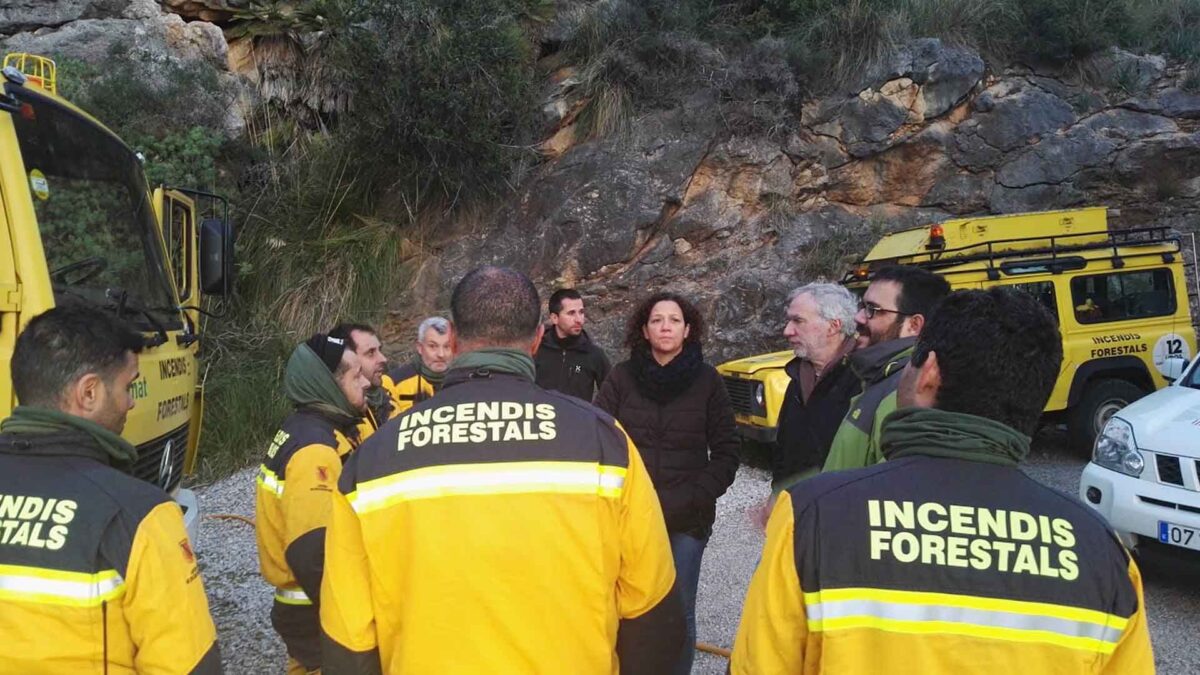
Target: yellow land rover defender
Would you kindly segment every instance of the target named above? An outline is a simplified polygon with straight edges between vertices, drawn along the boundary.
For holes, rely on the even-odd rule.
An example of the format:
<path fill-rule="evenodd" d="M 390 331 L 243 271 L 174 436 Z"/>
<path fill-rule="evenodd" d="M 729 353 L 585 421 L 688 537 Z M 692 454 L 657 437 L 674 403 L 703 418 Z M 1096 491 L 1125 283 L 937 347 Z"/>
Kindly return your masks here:
<path fill-rule="evenodd" d="M 1063 367 L 1045 411 L 1066 422 L 1072 447 L 1088 453 L 1095 437 L 1115 411 L 1175 379 L 1196 349 L 1180 235 L 1162 226 L 1110 231 L 1104 207 L 962 219 L 887 234 L 841 282 L 861 294 L 878 268 L 893 264 L 915 265 L 945 276 L 954 290 L 1006 286 L 1034 295 L 1057 317 L 1063 341 Z M 764 442 L 773 441 L 788 380 L 783 368 L 793 355 L 784 351 L 727 362 L 718 367 L 728 388 L 742 436 Z"/>
<path fill-rule="evenodd" d="M 4 60 L 0 94 L 0 419 L 8 415 L 15 404 L 10 363 L 18 333 L 31 318 L 63 302 L 89 303 L 126 320 L 145 336 L 148 347 L 139 357 L 140 378 L 131 385 L 137 406 L 130 412 L 124 434 L 139 450 L 134 474 L 172 493 L 181 504 L 192 536 L 199 512 L 192 492 L 179 489 L 181 477 L 195 467 L 203 397 L 197 354 L 203 295 L 227 295 L 233 280 L 233 240 L 224 199 L 204 192 L 148 187 L 140 156 L 100 123 L 57 95 L 54 62 L 28 54 L 10 54 Z"/>

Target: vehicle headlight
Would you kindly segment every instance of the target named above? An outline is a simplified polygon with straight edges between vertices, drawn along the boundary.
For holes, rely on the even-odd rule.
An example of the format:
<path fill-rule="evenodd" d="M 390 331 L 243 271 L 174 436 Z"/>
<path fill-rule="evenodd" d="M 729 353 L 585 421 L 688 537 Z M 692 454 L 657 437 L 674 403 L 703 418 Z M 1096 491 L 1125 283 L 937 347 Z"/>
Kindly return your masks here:
<path fill-rule="evenodd" d="M 1135 477 L 1139 477 L 1144 468 L 1144 460 L 1137 448 L 1132 426 L 1118 417 L 1112 417 L 1096 440 L 1093 453 L 1093 462 L 1100 466 Z"/>
<path fill-rule="evenodd" d="M 757 407 L 765 410 L 765 387 L 763 383 L 759 383 L 755 385 L 754 394 L 754 399 Z"/>

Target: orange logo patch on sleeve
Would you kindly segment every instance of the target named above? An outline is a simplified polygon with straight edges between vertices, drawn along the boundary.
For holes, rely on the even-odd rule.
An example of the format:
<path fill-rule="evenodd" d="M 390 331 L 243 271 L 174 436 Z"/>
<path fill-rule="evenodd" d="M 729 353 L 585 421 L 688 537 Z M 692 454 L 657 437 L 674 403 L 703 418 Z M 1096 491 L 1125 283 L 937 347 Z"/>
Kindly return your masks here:
<path fill-rule="evenodd" d="M 329 472 L 328 467 L 322 466 L 317 466 L 317 477 L 320 482 L 329 482 Z"/>
<path fill-rule="evenodd" d="M 196 559 L 193 551 L 188 540 L 184 539 L 178 543 L 182 551 L 186 562 L 190 564 L 195 563 Z"/>

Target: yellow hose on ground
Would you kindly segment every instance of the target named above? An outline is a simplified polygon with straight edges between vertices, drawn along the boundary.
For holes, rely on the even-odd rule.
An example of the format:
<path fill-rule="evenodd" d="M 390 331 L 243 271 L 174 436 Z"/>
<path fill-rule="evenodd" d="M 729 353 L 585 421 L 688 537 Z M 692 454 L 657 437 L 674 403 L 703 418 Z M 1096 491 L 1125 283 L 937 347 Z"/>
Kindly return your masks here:
<path fill-rule="evenodd" d="M 696 650 L 720 656 L 728 659 L 731 655 L 731 650 L 726 648 L 720 647 L 704 642 L 696 642 Z"/>
<path fill-rule="evenodd" d="M 222 520 L 231 520 L 240 521 L 252 527 L 255 527 L 255 521 L 251 518 L 238 514 L 211 514 L 204 516 L 209 519 Z"/>

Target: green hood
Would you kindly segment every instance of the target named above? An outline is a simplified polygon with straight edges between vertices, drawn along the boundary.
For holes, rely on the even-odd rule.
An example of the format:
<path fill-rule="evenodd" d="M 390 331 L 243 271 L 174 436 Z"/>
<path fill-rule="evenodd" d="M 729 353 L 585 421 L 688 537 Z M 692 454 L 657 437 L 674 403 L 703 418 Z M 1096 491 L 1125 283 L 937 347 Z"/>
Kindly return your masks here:
<path fill-rule="evenodd" d="M 1031 438 L 1006 425 L 983 417 L 928 408 L 910 407 L 898 410 L 887 417 L 882 424 L 881 443 L 883 454 L 889 460 L 915 455 L 955 458 L 1014 467 L 1027 456 L 1030 449 Z"/>
<path fill-rule="evenodd" d="M 119 435 L 91 421 L 56 410 L 29 406 L 17 406 L 13 411 L 11 416 L 0 423 L 0 433 L 24 434 L 42 436 L 61 434 L 82 434 L 95 442 L 108 458 L 110 465 L 126 471 L 130 470 L 137 459 L 137 450 L 133 445 Z"/>
<path fill-rule="evenodd" d="M 284 395 L 295 407 L 313 409 L 326 415 L 338 425 L 354 425 L 362 416 L 362 412 L 354 409 L 338 385 L 329 369 L 311 348 L 302 343 L 295 348 L 286 365 L 284 381 Z"/>
<path fill-rule="evenodd" d="M 466 353 L 455 359 L 450 365 L 450 370 L 464 369 L 471 370 L 478 370 L 482 369 L 518 375 L 533 382 L 536 378 L 536 371 L 533 359 L 528 353 L 517 349 L 503 348 L 487 348 Z"/>

